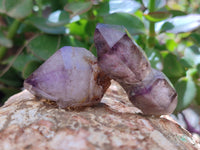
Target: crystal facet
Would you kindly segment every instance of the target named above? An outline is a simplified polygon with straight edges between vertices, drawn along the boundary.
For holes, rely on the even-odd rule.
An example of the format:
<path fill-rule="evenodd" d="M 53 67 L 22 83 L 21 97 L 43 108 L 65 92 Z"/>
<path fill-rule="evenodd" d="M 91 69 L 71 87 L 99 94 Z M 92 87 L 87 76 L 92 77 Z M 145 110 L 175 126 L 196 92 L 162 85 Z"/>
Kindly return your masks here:
<path fill-rule="evenodd" d="M 134 105 L 142 110 L 144 114 L 151 115 L 156 115 L 169 114 L 173 112 L 177 104 L 177 95 L 175 90 L 170 82 L 165 75 L 161 72 L 151 68 L 150 64 L 144 52 L 128 35 L 125 28 L 121 26 L 113 25 L 98 24 L 95 31 L 94 40 L 97 51 L 98 59 L 98 63 L 102 70 L 111 78 L 117 81 L 125 90 L 128 95 L 129 99 Z"/>
<path fill-rule="evenodd" d="M 36 96 L 48 99 L 55 101 L 61 108 L 70 107 L 83 106 L 87 106 L 99 103 L 104 93 L 110 84 L 110 80 L 100 69 L 97 63 L 95 56 L 87 50 L 83 48 L 73 47 L 67 46 L 60 49 L 43 64 L 31 75 L 26 79 L 24 83 L 24 87 Z"/>

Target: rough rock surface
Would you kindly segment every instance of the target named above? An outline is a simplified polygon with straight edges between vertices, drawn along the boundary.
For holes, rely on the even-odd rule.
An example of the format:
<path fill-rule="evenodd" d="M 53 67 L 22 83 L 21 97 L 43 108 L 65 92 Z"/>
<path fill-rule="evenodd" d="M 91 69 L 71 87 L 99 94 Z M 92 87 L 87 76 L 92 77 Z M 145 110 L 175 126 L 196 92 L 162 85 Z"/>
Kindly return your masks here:
<path fill-rule="evenodd" d="M 134 107 L 128 100 L 124 92 L 115 81 L 112 84 L 105 95 L 101 104 L 91 107 L 80 108 L 76 110 L 58 108 L 56 104 L 43 99 L 39 100 L 32 95 L 32 94 L 25 90 L 20 93 L 15 95 L 8 99 L 4 106 L 0 108 L 0 149 L 3 150 L 79 150 L 109 150 L 114 149 L 127 150 L 131 149 L 138 150 L 196 150 L 200 149 L 200 144 L 193 138 L 191 134 L 180 126 L 168 116 L 157 117 L 149 116 L 144 116 L 140 114 L 138 109 Z"/>

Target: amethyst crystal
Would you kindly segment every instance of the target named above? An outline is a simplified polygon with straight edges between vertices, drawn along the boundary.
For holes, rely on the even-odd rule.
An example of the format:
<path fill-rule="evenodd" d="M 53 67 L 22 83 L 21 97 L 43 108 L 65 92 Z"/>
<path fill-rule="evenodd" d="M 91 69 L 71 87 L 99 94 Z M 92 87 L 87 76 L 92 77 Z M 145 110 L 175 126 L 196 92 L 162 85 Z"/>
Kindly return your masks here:
<path fill-rule="evenodd" d="M 128 35 L 125 28 L 121 26 L 113 25 L 98 24 L 95 31 L 94 39 L 95 45 L 97 49 L 98 59 L 98 63 L 102 70 L 111 78 L 117 81 L 125 90 L 131 102 L 137 107 L 142 110 L 143 113 L 149 115 L 156 115 L 169 114 L 173 112 L 177 104 L 177 95 L 175 90 L 170 82 L 167 78 L 163 73 L 151 68 L 150 64 L 146 56 L 143 51 Z"/>
<path fill-rule="evenodd" d="M 95 57 L 87 50 L 83 48 L 73 47 L 67 46 L 60 49 L 43 64 L 31 75 L 26 79 L 24 83 L 24 87 L 36 96 L 56 101 L 57 104 L 62 108 L 68 107 L 87 106 L 99 103 L 104 93 L 110 84 L 110 80 L 100 69 L 98 65 Z"/>

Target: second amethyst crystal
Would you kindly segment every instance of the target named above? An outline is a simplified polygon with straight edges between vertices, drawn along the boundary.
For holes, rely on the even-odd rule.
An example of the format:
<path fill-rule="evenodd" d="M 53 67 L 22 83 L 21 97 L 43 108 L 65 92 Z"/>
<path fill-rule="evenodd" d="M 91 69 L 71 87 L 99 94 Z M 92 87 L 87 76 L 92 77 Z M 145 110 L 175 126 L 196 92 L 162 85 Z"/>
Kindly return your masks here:
<path fill-rule="evenodd" d="M 102 70 L 111 78 L 117 81 L 125 90 L 128 95 L 130 101 L 137 107 L 142 110 L 143 113 L 149 115 L 158 115 L 169 114 L 173 112 L 176 107 L 177 103 L 177 94 L 171 83 L 163 73 L 152 68 L 146 56 L 141 48 L 129 37 L 125 28 L 121 26 L 114 25 L 98 24 L 95 31 L 94 40 L 97 51 L 98 59 L 98 63 Z"/>

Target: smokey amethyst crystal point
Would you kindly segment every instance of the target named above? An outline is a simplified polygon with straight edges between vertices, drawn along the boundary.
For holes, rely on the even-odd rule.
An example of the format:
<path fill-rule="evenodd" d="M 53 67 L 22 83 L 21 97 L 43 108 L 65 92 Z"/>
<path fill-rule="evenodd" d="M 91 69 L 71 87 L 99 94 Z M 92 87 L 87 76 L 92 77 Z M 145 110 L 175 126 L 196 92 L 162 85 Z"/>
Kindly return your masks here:
<path fill-rule="evenodd" d="M 121 26 L 114 25 L 98 24 L 95 31 L 94 38 L 95 45 L 97 49 L 98 63 L 102 70 L 111 78 L 117 81 L 125 90 L 128 95 L 130 101 L 137 107 L 142 110 L 143 113 L 147 115 L 158 115 L 169 114 L 173 112 L 176 107 L 177 103 L 177 95 L 175 90 L 170 82 L 165 75 L 161 72 L 151 68 L 150 64 L 145 54 L 141 48 L 129 37 L 127 32 L 125 28 Z"/>
<path fill-rule="evenodd" d="M 110 85 L 110 81 L 109 77 L 104 74 L 98 66 L 96 58 L 87 50 L 83 48 L 74 47 L 66 46 L 59 50 L 47 60 L 31 75 L 24 81 L 24 87 L 36 96 L 55 101 L 61 108 L 72 107 L 84 106 L 88 106 L 93 105 L 99 103 L 104 93 L 109 86 Z"/>

